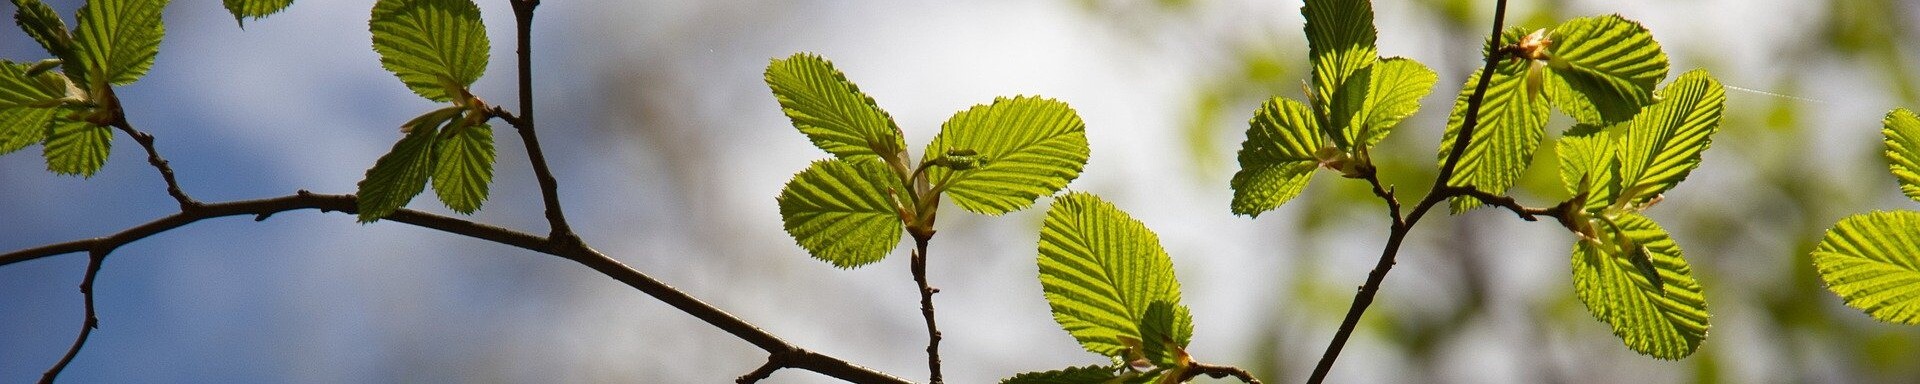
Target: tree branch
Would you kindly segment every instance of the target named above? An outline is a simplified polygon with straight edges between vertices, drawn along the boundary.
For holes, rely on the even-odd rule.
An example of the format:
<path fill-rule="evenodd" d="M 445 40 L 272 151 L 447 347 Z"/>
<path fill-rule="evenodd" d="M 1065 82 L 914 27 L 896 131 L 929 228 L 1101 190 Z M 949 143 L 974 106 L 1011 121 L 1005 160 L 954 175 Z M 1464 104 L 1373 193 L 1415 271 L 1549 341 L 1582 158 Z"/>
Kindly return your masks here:
<path fill-rule="evenodd" d="M 74 342 L 64 356 L 44 373 L 39 384 L 51 384 L 62 371 L 74 360 L 89 338 L 92 331 L 98 328 L 99 321 L 95 310 L 93 284 L 107 253 L 105 249 L 96 249 L 89 252 L 89 263 L 80 288 L 83 295 L 84 309 L 83 325 Z"/>
<path fill-rule="evenodd" d="M 486 224 L 403 208 L 383 219 L 516 247 L 572 260 L 640 291 L 772 354 L 786 354 L 795 356 L 784 360 L 784 367 L 813 371 L 850 382 L 871 383 L 911 383 L 906 380 L 828 356 L 804 350 L 756 326 L 624 264 L 580 242 L 555 240 Z M 0 254 L 0 266 L 34 259 L 75 252 L 97 252 L 102 259 L 108 250 L 205 219 L 221 217 L 250 215 L 261 221 L 278 212 L 315 209 L 325 212 L 358 213 L 356 196 L 317 194 L 301 191 L 293 195 L 273 198 L 204 204 L 198 209 L 173 214 L 105 236 L 53 244 Z"/>
<path fill-rule="evenodd" d="M 1399 205 L 1389 190 L 1382 189 L 1377 179 L 1366 172 L 1376 194 L 1386 200 L 1393 212 L 1394 223 L 1380 257 L 1365 283 L 1359 288 L 1349 309 L 1335 335 L 1309 378 L 1308 383 L 1315 384 L 1323 382 L 1363 314 L 1373 301 L 1385 277 L 1395 264 L 1398 251 L 1413 226 L 1433 207 L 1449 198 L 1448 183 L 1467 147 L 1479 122 L 1478 116 L 1496 66 L 1508 50 L 1504 49 L 1491 49 L 1487 55 L 1473 93 L 1469 96 L 1464 120 L 1434 182 L 1434 187 L 1404 218 L 1397 213 Z M 1487 44 L 1500 44 L 1508 0 L 1497 0 L 1491 35 Z"/>
<path fill-rule="evenodd" d="M 580 242 L 568 224 L 559 200 L 557 180 L 549 168 L 535 132 L 534 105 L 531 64 L 531 25 L 535 9 L 539 4 L 539 0 L 510 0 L 516 20 L 517 68 L 519 103 L 519 117 L 506 120 L 516 128 L 521 137 L 542 192 L 545 214 L 550 226 L 550 238 L 571 242 Z"/>
<path fill-rule="evenodd" d="M 158 170 L 167 186 L 167 193 L 174 198 L 182 211 L 195 209 L 202 204 L 186 194 L 179 184 L 169 162 L 160 156 L 154 144 L 155 139 L 152 135 L 134 128 L 127 120 L 119 108 L 115 107 L 113 112 L 115 116 L 110 125 L 124 132 L 134 139 L 147 152 L 149 164 Z"/>
<path fill-rule="evenodd" d="M 939 290 L 929 285 L 926 274 L 927 244 L 932 234 L 922 235 L 915 231 L 914 238 L 916 247 L 911 256 L 911 272 L 918 286 L 921 300 L 921 310 L 929 335 L 927 350 L 931 384 L 943 384 L 938 348 L 942 335 L 937 326 L 932 298 Z"/>
<path fill-rule="evenodd" d="M 1261 384 L 1261 381 L 1253 377 L 1251 373 L 1237 367 L 1216 365 L 1195 362 L 1188 365 L 1186 371 L 1181 375 L 1179 382 L 1183 383 L 1199 376 L 1204 375 L 1217 379 L 1223 379 L 1230 376 L 1238 379 L 1247 384 Z"/>

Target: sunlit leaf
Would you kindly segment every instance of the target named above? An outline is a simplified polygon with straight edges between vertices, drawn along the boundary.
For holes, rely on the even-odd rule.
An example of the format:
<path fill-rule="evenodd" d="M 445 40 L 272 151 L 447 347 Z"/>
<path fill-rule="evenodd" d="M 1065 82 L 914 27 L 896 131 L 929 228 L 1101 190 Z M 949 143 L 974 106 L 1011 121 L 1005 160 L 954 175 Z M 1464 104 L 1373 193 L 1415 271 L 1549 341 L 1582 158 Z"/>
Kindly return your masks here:
<path fill-rule="evenodd" d="M 490 46 L 478 7 L 470 0 L 380 0 L 375 4 L 369 24 L 374 50 L 380 55 L 382 66 L 394 74 L 416 94 L 433 101 L 449 101 L 461 95 L 455 94 L 470 86 L 484 74 L 489 58 Z"/>
<path fill-rule="evenodd" d="M 84 65 L 88 79 L 119 85 L 131 84 L 144 76 L 153 63 L 165 31 L 161 16 L 168 0 L 88 0 L 78 11 L 77 26 L 73 36 L 76 56 Z"/>
<path fill-rule="evenodd" d="M 958 171 L 940 166 L 929 167 L 929 180 L 948 185 L 945 191 L 956 205 L 973 212 L 987 214 L 1002 214 L 1031 206 L 1038 197 L 1055 193 L 1078 176 L 1088 159 L 1089 153 L 1084 124 L 1075 111 L 1063 102 L 1037 97 L 997 98 L 991 105 L 979 105 L 956 114 L 946 122 L 927 148 L 924 156 L 937 157 L 956 151 L 969 151 L 975 163 L 971 169 Z"/>
<path fill-rule="evenodd" d="M 1190 342 L 1193 324 L 1189 308 L 1166 301 L 1155 301 L 1149 305 L 1140 324 L 1142 349 L 1144 357 L 1158 366 L 1165 368 L 1184 368 L 1188 362 L 1184 351 Z"/>
<path fill-rule="evenodd" d="M 1647 202 L 1682 181 L 1699 164 L 1702 152 L 1708 148 L 1721 120 L 1725 95 L 1722 86 L 1703 70 L 1694 70 L 1685 74 L 1661 92 L 1661 100 L 1634 117 L 1626 127 L 1625 140 L 1620 152 L 1621 162 L 1620 173 L 1622 193 L 1632 193 L 1630 203 L 1636 205 Z"/>
<path fill-rule="evenodd" d="M 901 132 L 892 118 L 827 60 L 809 53 L 797 53 L 785 59 L 774 59 L 766 70 L 765 79 L 785 113 L 796 127 L 818 147 L 842 159 L 857 160 L 866 156 L 877 156 L 890 162 L 905 160 L 898 158 L 905 147 Z"/>
<path fill-rule="evenodd" d="M 1024 373 L 1002 380 L 1000 384 L 1097 384 L 1110 382 L 1120 378 L 1116 373 L 1117 369 L 1112 367 L 1094 366 L 1084 366 L 1051 371 Z"/>
<path fill-rule="evenodd" d="M 1855 215 L 1844 219 L 1829 230 L 1812 255 L 1815 266 L 1828 288 L 1842 298 L 1848 306 L 1862 310 L 1875 319 L 1899 324 L 1920 324 L 1920 212 L 1894 211 Z"/>
<path fill-rule="evenodd" d="M 1451 186 L 1471 186 L 1490 193 L 1503 194 L 1525 170 L 1542 139 L 1549 110 L 1543 98 L 1529 96 L 1526 85 L 1527 63 L 1507 61 L 1498 66 L 1492 76 L 1478 115 L 1478 123 L 1468 144 L 1447 184 Z M 1470 76 L 1456 100 L 1439 151 L 1440 162 L 1443 167 L 1459 130 L 1464 124 L 1469 99 L 1480 76 L 1477 71 Z M 1478 199 L 1457 197 L 1452 200 L 1452 210 L 1457 213 L 1479 206 Z M 1510 41 L 1518 40 L 1519 30 L 1509 30 L 1506 37 Z"/>
<path fill-rule="evenodd" d="M 290 6 L 294 0 L 223 0 L 223 4 L 234 16 L 237 22 L 244 28 L 244 21 L 248 18 L 259 19 L 279 12 Z"/>
<path fill-rule="evenodd" d="M 465 214 L 470 214 L 479 209 L 488 197 L 495 156 L 492 129 L 488 124 L 452 127 L 441 133 L 434 146 L 434 173 L 432 177 L 432 185 L 441 201 L 452 210 Z"/>
<path fill-rule="evenodd" d="M 0 110 L 0 155 L 11 153 L 40 142 L 45 139 L 48 132 L 48 126 L 58 109 L 51 108 L 27 108 L 23 107 Z"/>
<path fill-rule="evenodd" d="M 1178 304 L 1180 297 L 1179 284 L 1175 278 L 1171 260 L 1161 247 L 1156 235 L 1139 222 L 1107 202 L 1093 195 L 1075 192 L 1067 194 L 1056 200 L 1043 222 L 1039 244 L 1040 281 L 1056 321 L 1088 351 L 1118 358 L 1128 350 L 1128 339 L 1136 342 L 1143 338 L 1139 327 L 1150 305 L 1156 301 Z"/>
<path fill-rule="evenodd" d="M 1277 208 L 1298 195 L 1305 187 L 1319 163 L 1315 153 L 1326 145 L 1318 129 L 1311 111 L 1308 107 L 1292 100 L 1276 97 L 1263 104 L 1250 121 L 1250 125 L 1238 156 L 1241 169 L 1232 177 L 1231 184 L 1234 194 L 1231 210 L 1236 214 L 1258 217 L 1260 213 Z"/>
<path fill-rule="evenodd" d="M 1603 125 L 1628 120 L 1644 106 L 1653 102 L 1652 93 L 1657 83 L 1668 74 L 1668 62 L 1660 46 L 1644 26 L 1616 15 L 1572 19 L 1555 28 L 1549 36 L 1551 58 L 1547 66 L 1548 96 L 1555 106 L 1582 123 Z"/>
<path fill-rule="evenodd" d="M 66 83 L 59 73 L 46 72 L 33 76 L 26 76 L 29 65 L 0 60 L 0 110 L 24 107 L 53 107 L 49 102 L 65 97 Z"/>
<path fill-rule="evenodd" d="M 458 109 L 449 108 L 426 113 L 410 121 L 403 126 L 406 135 L 400 140 L 367 171 L 364 179 L 358 183 L 357 204 L 360 222 L 369 223 L 385 217 L 402 207 L 424 190 L 434 171 L 434 146 L 438 128 L 457 115 Z"/>
<path fill-rule="evenodd" d="M 1634 214 L 1623 214 L 1613 219 L 1630 243 L 1644 248 L 1646 257 L 1660 278 L 1658 287 L 1633 260 L 1632 250 L 1619 249 L 1620 239 L 1609 238 L 1615 235 L 1610 225 L 1602 225 L 1602 239 L 1597 241 L 1583 240 L 1576 243 L 1572 257 L 1573 276 L 1577 295 L 1596 319 L 1607 323 L 1626 346 L 1638 352 L 1660 359 L 1678 359 L 1691 355 L 1707 335 L 1710 317 L 1702 289 L 1693 277 L 1678 245 L 1653 220 Z"/>
<path fill-rule="evenodd" d="M 1901 108 L 1890 111 L 1883 121 L 1883 132 L 1886 150 L 1885 155 L 1890 165 L 1891 172 L 1899 182 L 1902 192 L 1910 198 L 1920 202 L 1920 119 L 1910 110 Z"/>
<path fill-rule="evenodd" d="M 1564 186 L 1570 194 L 1577 195 L 1583 192 L 1588 193 L 1584 209 L 1595 210 L 1605 207 L 1611 203 L 1618 189 L 1618 150 L 1621 140 L 1617 129 L 1603 130 L 1596 126 L 1581 124 L 1571 129 L 1558 141 L 1557 152 L 1559 157 L 1560 175 Z"/>
<path fill-rule="evenodd" d="M 1371 1 L 1333 0 L 1307 0 L 1302 8 L 1313 71 L 1314 105 L 1326 120 L 1319 121 L 1333 138 L 1335 145 L 1344 150 L 1351 150 L 1351 143 L 1343 133 L 1365 102 L 1370 83 L 1368 70 L 1378 59 Z"/>
<path fill-rule="evenodd" d="M 56 11 L 39 0 L 11 0 L 16 7 L 15 21 L 18 26 L 46 50 L 48 54 L 58 58 L 69 59 L 74 58 L 72 37 L 65 24 Z"/>
<path fill-rule="evenodd" d="M 110 128 L 83 122 L 78 122 L 57 118 L 46 129 L 45 144 L 43 152 L 49 170 L 59 174 L 92 177 L 106 162 L 111 151 L 112 132 Z"/>
<path fill-rule="evenodd" d="M 882 260 L 899 243 L 903 229 L 903 223 L 889 196 L 904 196 L 905 191 L 898 177 L 882 163 L 874 159 L 857 160 L 829 159 L 815 162 L 788 182 L 777 200 L 786 231 L 812 256 L 842 268 L 854 268 Z"/>
<path fill-rule="evenodd" d="M 1362 105 L 1356 111 L 1350 124 L 1343 130 L 1349 143 L 1359 143 L 1360 147 L 1371 147 L 1387 136 L 1400 121 L 1418 111 L 1420 99 L 1430 93 L 1437 80 L 1437 75 L 1423 65 L 1410 59 L 1396 57 L 1384 59 L 1371 67 L 1369 76 L 1370 88 Z"/>

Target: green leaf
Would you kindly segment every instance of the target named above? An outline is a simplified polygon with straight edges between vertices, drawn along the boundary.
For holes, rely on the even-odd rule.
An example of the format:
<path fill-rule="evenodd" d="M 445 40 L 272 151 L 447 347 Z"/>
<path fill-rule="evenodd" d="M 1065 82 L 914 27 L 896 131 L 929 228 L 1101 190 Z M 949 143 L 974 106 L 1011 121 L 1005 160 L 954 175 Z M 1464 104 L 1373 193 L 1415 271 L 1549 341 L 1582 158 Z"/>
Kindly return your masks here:
<path fill-rule="evenodd" d="M 1596 319 L 1608 323 L 1616 335 L 1630 348 L 1640 353 L 1662 359 L 1678 359 L 1690 355 L 1707 336 L 1710 317 L 1701 287 L 1694 279 L 1680 249 L 1654 221 L 1638 214 L 1623 214 L 1613 219 L 1630 243 L 1643 247 L 1647 258 L 1660 278 L 1658 287 L 1633 260 L 1632 250 L 1620 250 L 1612 227 L 1601 223 L 1601 240 L 1581 240 L 1574 246 L 1572 268 L 1577 295 Z"/>
<path fill-rule="evenodd" d="M 765 73 L 765 79 L 785 113 L 796 127 L 818 147 L 842 159 L 855 160 L 865 156 L 877 156 L 889 162 L 904 162 L 904 143 L 901 132 L 892 118 L 827 60 L 809 53 L 797 53 L 787 58 L 772 60 Z"/>
<path fill-rule="evenodd" d="M 1628 120 L 1644 106 L 1653 102 L 1652 93 L 1655 87 L 1668 74 L 1668 59 L 1645 26 L 1617 15 L 1574 18 L 1555 28 L 1549 36 L 1551 57 L 1547 72 L 1549 80 L 1548 98 L 1559 108 L 1582 123 L 1599 125 Z"/>
<path fill-rule="evenodd" d="M 97 172 L 106 162 L 111 150 L 112 133 L 110 128 L 89 123 L 58 119 L 46 128 L 46 138 L 43 154 L 47 161 L 48 169 L 58 174 L 75 175 L 89 178 Z"/>
<path fill-rule="evenodd" d="M 1920 202 L 1920 117 L 1916 117 L 1915 113 L 1905 108 L 1899 108 L 1889 112 L 1883 121 L 1883 132 L 1886 149 L 1885 154 L 1890 166 L 1890 170 L 1900 184 L 1902 192 L 1910 198 Z"/>
<path fill-rule="evenodd" d="M 52 107 L 55 101 L 66 96 L 66 82 L 59 73 L 46 72 L 33 76 L 26 76 L 29 65 L 0 60 L 0 110 L 24 107 Z"/>
<path fill-rule="evenodd" d="M 424 114 L 408 122 L 401 130 L 408 133 L 400 140 L 368 170 L 364 179 L 358 183 L 357 203 L 360 223 L 369 223 L 385 217 L 404 206 L 414 197 L 423 191 L 434 170 L 434 145 L 437 128 L 458 115 L 459 108 L 446 108 Z"/>
<path fill-rule="evenodd" d="M 256 20 L 279 12 L 290 6 L 294 0 L 223 0 L 224 5 L 234 16 L 237 22 L 244 28 L 244 21 L 250 17 Z"/>
<path fill-rule="evenodd" d="M 1238 156 L 1241 169 L 1232 177 L 1231 186 L 1235 193 L 1231 206 L 1233 213 L 1255 217 L 1261 213 L 1277 208 L 1298 195 L 1303 190 L 1319 163 L 1316 153 L 1326 145 L 1309 108 L 1292 100 L 1276 97 L 1262 105 L 1250 121 L 1250 125 Z"/>
<path fill-rule="evenodd" d="M 1597 126 L 1580 124 L 1569 130 L 1558 142 L 1557 152 L 1559 156 L 1560 176 L 1569 194 L 1587 193 L 1587 204 L 1581 208 L 1596 211 L 1609 205 L 1618 191 L 1618 149 L 1621 139 L 1617 129 L 1604 130 Z"/>
<path fill-rule="evenodd" d="M 1915 325 L 1920 323 L 1920 212 L 1894 211 L 1855 215 L 1844 219 L 1829 230 L 1812 255 L 1815 266 L 1828 288 L 1842 298 L 1847 305 L 1861 310 L 1876 319 L 1893 323 Z"/>
<path fill-rule="evenodd" d="M 0 155 L 11 153 L 33 144 L 39 143 L 45 139 L 48 132 L 49 124 L 58 110 L 53 108 L 13 108 L 0 110 Z"/>
<path fill-rule="evenodd" d="M 1378 59 L 1371 1 L 1337 0 L 1307 0 L 1302 9 L 1313 69 L 1314 106 L 1321 118 L 1317 120 L 1335 140 L 1334 144 L 1343 150 L 1352 150 L 1351 145 L 1342 134 L 1368 96 L 1368 70 Z"/>
<path fill-rule="evenodd" d="M 85 66 L 86 78 L 95 83 L 109 83 L 115 85 L 127 85 L 139 80 L 152 65 L 165 32 L 161 14 L 168 0 L 89 0 L 79 10 L 74 38 L 76 58 Z M 96 84 L 89 83 L 81 88 L 94 89 Z"/>
<path fill-rule="evenodd" d="M 815 162 L 788 182 L 777 200 L 786 230 L 812 256 L 842 268 L 854 268 L 882 260 L 899 243 L 903 230 L 902 220 L 894 202 L 900 201 L 905 191 L 899 178 L 884 164 L 875 160 L 856 160 L 830 159 Z"/>
<path fill-rule="evenodd" d="M 379 0 L 373 9 L 369 27 L 373 37 L 373 48 L 380 55 L 383 67 L 392 72 L 416 94 L 433 101 L 451 101 L 484 74 L 489 58 L 489 44 L 478 7 L 470 0 Z"/>
<path fill-rule="evenodd" d="M 1185 367 L 1188 359 L 1184 350 L 1190 343 L 1193 325 L 1189 308 L 1166 301 L 1154 301 L 1148 307 L 1139 326 L 1142 338 L 1141 340 L 1144 357 L 1159 367 L 1177 369 Z"/>
<path fill-rule="evenodd" d="M 1430 92 L 1437 81 L 1437 74 L 1418 62 L 1410 59 L 1395 57 L 1381 60 L 1371 68 L 1369 77 L 1370 88 L 1362 105 L 1354 115 L 1350 124 L 1344 131 L 1348 143 L 1360 143 L 1359 147 L 1371 147 L 1387 136 L 1400 121 L 1418 111 L 1420 99 Z"/>
<path fill-rule="evenodd" d="M 1661 92 L 1661 100 L 1637 115 L 1628 124 L 1621 152 L 1620 175 L 1623 198 L 1631 199 L 1628 203 L 1634 206 L 1644 204 L 1683 180 L 1699 164 L 1702 152 L 1708 148 L 1721 120 L 1725 95 L 1722 86 L 1703 70 L 1694 70 L 1685 74 Z"/>
<path fill-rule="evenodd" d="M 440 134 L 434 146 L 434 172 L 432 178 L 433 187 L 440 199 L 448 208 L 463 214 L 470 214 L 479 209 L 487 199 L 495 160 L 495 151 L 491 126 L 484 124 L 470 126 L 451 126 Z"/>
<path fill-rule="evenodd" d="M 1076 384 L 1105 383 L 1114 381 L 1121 377 L 1115 374 L 1119 370 L 1112 367 L 1096 366 L 1074 367 L 1052 371 L 1024 373 L 1002 380 L 1000 384 Z"/>
<path fill-rule="evenodd" d="M 72 38 L 65 24 L 56 11 L 39 0 L 11 0 L 16 7 L 15 19 L 16 24 L 46 50 L 52 56 L 64 59 L 74 59 Z"/>
<path fill-rule="evenodd" d="M 1178 304 L 1180 295 L 1171 260 L 1161 247 L 1156 235 L 1139 222 L 1107 202 L 1091 194 L 1075 192 L 1060 197 L 1049 211 L 1041 229 L 1038 262 L 1042 287 L 1056 321 L 1088 351 L 1108 356 L 1122 357 L 1128 349 L 1128 341 L 1144 340 L 1139 327 L 1153 301 Z"/>
<path fill-rule="evenodd" d="M 1505 62 L 1498 66 L 1490 81 L 1473 135 L 1448 182 L 1449 186 L 1470 186 L 1494 194 L 1503 194 L 1525 170 L 1542 139 L 1549 110 L 1544 100 L 1527 95 L 1526 80 L 1527 63 Z M 1439 150 L 1439 161 L 1443 166 L 1459 130 L 1463 125 L 1469 98 L 1480 75 L 1477 70 L 1468 80 L 1456 102 Z M 1458 213 L 1479 206 L 1479 201 L 1469 197 L 1455 197 L 1451 204 L 1453 212 Z"/>
<path fill-rule="evenodd" d="M 992 104 L 975 106 L 952 116 L 928 146 L 924 156 L 930 158 L 953 151 L 972 151 L 974 162 L 969 170 L 956 170 L 940 166 L 928 168 L 928 179 L 946 186 L 945 192 L 960 207 L 972 212 L 996 215 L 1027 208 L 1040 196 L 1053 194 L 1077 177 L 1088 160 L 1089 152 L 1084 123 L 1073 109 L 1059 101 L 1036 97 L 997 98 Z"/>

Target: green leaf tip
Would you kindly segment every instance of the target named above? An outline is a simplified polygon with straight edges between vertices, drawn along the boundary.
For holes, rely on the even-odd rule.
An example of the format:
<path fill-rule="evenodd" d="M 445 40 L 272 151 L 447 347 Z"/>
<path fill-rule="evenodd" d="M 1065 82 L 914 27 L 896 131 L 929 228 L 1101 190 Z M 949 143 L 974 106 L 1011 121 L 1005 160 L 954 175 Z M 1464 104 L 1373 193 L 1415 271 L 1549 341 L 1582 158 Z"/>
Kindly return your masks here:
<path fill-rule="evenodd" d="M 87 82 L 82 89 L 97 90 L 102 84 L 125 85 L 133 83 L 143 77 L 152 66 L 165 33 L 162 14 L 168 0 L 89 0 L 78 10 L 77 25 L 73 35 L 75 57 L 85 69 Z"/>
<path fill-rule="evenodd" d="M 796 127 L 821 149 L 843 159 L 854 160 L 867 156 L 876 156 L 891 162 L 904 162 L 906 144 L 894 120 L 829 61 L 811 53 L 797 53 L 785 59 L 774 59 L 768 65 L 764 77 L 784 112 Z"/>
<path fill-rule="evenodd" d="M 39 0 L 11 0 L 16 7 L 14 18 L 17 25 L 47 51 L 52 56 L 65 59 L 74 58 L 72 37 L 65 24 L 56 11 Z"/>
<path fill-rule="evenodd" d="M 1906 211 L 1863 213 L 1845 218 L 1828 231 L 1811 256 L 1818 273 L 1828 289 L 1842 298 L 1848 306 L 1861 310 L 1871 317 L 1885 322 L 1920 326 L 1920 241 L 1920 212 Z"/>
<path fill-rule="evenodd" d="M 1645 108 L 1627 123 L 1621 148 L 1619 174 L 1621 195 L 1615 205 L 1630 208 L 1641 208 L 1657 200 L 1659 195 L 1669 190 L 1682 181 L 1699 165 L 1703 153 L 1710 146 L 1712 135 L 1717 132 L 1724 108 L 1725 96 L 1723 87 L 1704 70 L 1688 71 L 1661 92 L 1660 101 Z"/>
<path fill-rule="evenodd" d="M 809 168 L 795 175 L 786 185 L 777 199 L 784 226 L 789 235 L 812 256 L 841 268 L 855 268 L 876 262 L 886 257 L 899 243 L 903 232 L 903 221 L 897 208 L 902 199 L 895 194 L 906 192 L 899 179 L 885 164 L 873 159 L 861 160 L 828 159 L 814 162 Z"/>
<path fill-rule="evenodd" d="M 927 170 L 929 180 L 945 187 L 945 192 L 957 206 L 975 213 L 998 215 L 1030 207 L 1040 196 L 1053 195 L 1079 176 L 1090 156 L 1084 123 L 1076 112 L 1064 102 L 1034 96 L 998 97 L 990 104 L 975 106 L 957 113 L 945 122 L 924 152 L 929 157 L 958 150 L 971 152 L 974 159 L 986 159 L 966 171 L 950 167 L 935 167 Z"/>
<path fill-rule="evenodd" d="M 294 0 L 223 0 L 223 4 L 235 18 L 237 23 L 244 29 L 244 23 L 248 18 L 259 19 L 282 11 L 292 4 Z"/>
<path fill-rule="evenodd" d="M 1913 111 L 1900 107 L 1889 112 L 1883 121 L 1883 131 L 1886 157 L 1889 163 L 1889 168 L 1900 186 L 1902 192 L 1910 198 L 1920 202 L 1920 119 Z"/>
<path fill-rule="evenodd" d="M 484 74 L 489 58 L 489 43 L 478 7 L 470 0 L 379 0 L 374 7 L 369 24 L 374 50 L 380 55 L 382 66 L 394 74 L 412 91 L 429 100 L 445 102 L 464 97 L 463 92 Z"/>
<path fill-rule="evenodd" d="M 1624 214 L 1611 219 L 1615 230 L 1602 230 L 1598 239 L 1583 239 L 1575 244 L 1572 254 L 1572 267 L 1576 294 L 1596 319 L 1608 324 L 1625 345 L 1638 352 L 1655 358 L 1673 360 L 1683 358 L 1693 353 L 1707 336 L 1710 317 L 1702 288 L 1694 278 L 1679 246 L 1652 220 L 1636 214 Z M 1633 258 L 1642 256 L 1659 278 L 1654 281 Z M 1637 250 L 1623 250 L 1617 244 L 1638 244 Z"/>
<path fill-rule="evenodd" d="M 1175 277 L 1171 260 L 1161 247 L 1156 235 L 1139 222 L 1109 203 L 1091 194 L 1075 192 L 1059 197 L 1048 212 L 1041 229 L 1037 258 L 1041 285 L 1056 321 L 1088 351 L 1116 358 L 1136 358 L 1138 342 L 1146 339 L 1141 328 L 1153 303 L 1179 304 L 1179 284 Z M 1190 319 L 1184 324 L 1175 324 L 1162 328 L 1175 335 L 1190 335 Z"/>
<path fill-rule="evenodd" d="M 1275 97 L 1264 103 L 1249 122 L 1249 128 L 1237 157 L 1241 168 L 1230 181 L 1235 194 L 1230 207 L 1235 214 L 1257 217 L 1261 213 L 1277 208 L 1295 197 L 1304 189 L 1320 162 L 1317 153 L 1327 145 L 1308 106 L 1285 98 Z"/>
<path fill-rule="evenodd" d="M 1668 59 L 1649 30 L 1639 23 L 1617 15 L 1575 18 L 1555 27 L 1548 37 L 1549 59 L 1534 65 L 1544 67 L 1547 97 L 1558 108 L 1580 122 L 1588 124 L 1605 124 L 1624 121 L 1632 117 L 1644 106 L 1654 102 L 1652 95 L 1656 85 L 1668 74 Z"/>
<path fill-rule="evenodd" d="M 1371 81 L 1371 68 L 1379 59 L 1376 44 L 1377 34 L 1373 21 L 1373 10 L 1369 0 L 1307 0 L 1302 8 L 1313 74 L 1310 104 L 1334 144 L 1343 150 L 1353 150 L 1353 142 L 1346 139 L 1351 135 L 1343 133 L 1367 99 Z"/>

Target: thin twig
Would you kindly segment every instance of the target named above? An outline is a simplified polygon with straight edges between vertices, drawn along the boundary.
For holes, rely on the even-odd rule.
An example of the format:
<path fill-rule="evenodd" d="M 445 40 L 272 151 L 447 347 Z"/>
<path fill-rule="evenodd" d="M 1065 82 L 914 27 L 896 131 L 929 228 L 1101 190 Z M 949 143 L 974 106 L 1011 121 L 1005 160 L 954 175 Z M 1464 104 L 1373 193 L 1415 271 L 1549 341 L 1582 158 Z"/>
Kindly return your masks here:
<path fill-rule="evenodd" d="M 1261 381 L 1256 378 L 1249 372 L 1237 367 L 1216 365 L 1195 362 L 1188 365 L 1186 370 L 1182 375 L 1178 382 L 1185 382 L 1202 375 L 1217 379 L 1223 379 L 1229 377 L 1233 377 L 1238 379 L 1247 384 L 1261 384 Z"/>
<path fill-rule="evenodd" d="M 508 120 L 520 134 L 542 192 L 545 214 L 550 226 L 550 237 L 561 241 L 580 242 L 576 234 L 571 230 L 560 204 L 557 181 L 548 165 L 535 132 L 534 105 L 531 63 L 531 25 L 535 9 L 540 4 L 539 0 L 511 0 L 516 23 L 519 108 L 518 118 Z"/>
<path fill-rule="evenodd" d="M 198 208 L 202 204 L 185 193 L 178 182 L 169 162 L 158 153 L 154 143 L 156 139 L 152 135 L 134 128 L 122 115 L 112 122 L 112 127 L 120 129 L 134 139 L 148 154 L 148 163 L 157 169 L 167 186 L 167 193 L 175 199 L 182 211 L 186 211 Z"/>
<path fill-rule="evenodd" d="M 83 295 L 84 309 L 84 316 L 83 325 L 74 342 L 64 356 L 44 373 L 39 383 L 44 384 L 51 384 L 62 371 L 72 362 L 88 340 L 92 331 L 98 328 L 99 323 L 94 304 L 94 282 L 107 253 L 105 249 L 94 249 L 89 254 L 89 263 L 84 277 L 79 289 Z"/>
<path fill-rule="evenodd" d="M 1358 290 L 1350 307 L 1334 337 L 1307 382 L 1313 384 L 1323 382 L 1364 313 L 1372 302 L 1386 276 L 1395 264 L 1398 251 L 1413 226 L 1433 207 L 1449 198 L 1446 188 L 1479 123 L 1479 114 L 1494 71 L 1507 50 L 1494 49 L 1489 52 L 1473 93 L 1469 96 L 1464 120 L 1434 182 L 1434 188 L 1403 218 L 1397 212 L 1393 214 L 1394 223 L 1381 256 L 1365 282 Z M 1499 44 L 1502 40 L 1507 0 L 1497 0 L 1493 25 L 1488 44 Z M 1399 206 L 1388 190 L 1383 190 L 1377 179 L 1371 179 L 1377 194 L 1387 201 L 1390 207 L 1397 210 Z"/>
<path fill-rule="evenodd" d="M 1546 209 L 1539 209 L 1526 207 L 1520 204 L 1512 196 L 1498 195 L 1480 190 L 1472 186 L 1448 186 L 1435 193 L 1443 194 L 1447 197 L 1462 196 L 1472 197 L 1485 204 L 1504 208 L 1512 212 L 1525 221 L 1538 221 L 1536 215 L 1547 215 L 1556 217 L 1558 215 Z"/>
<path fill-rule="evenodd" d="M 491 225 L 403 208 L 382 220 L 402 223 L 511 246 L 560 257 L 577 262 L 642 292 L 772 354 L 791 354 L 785 367 L 813 371 L 846 381 L 864 383 L 911 383 L 906 380 L 835 358 L 807 351 L 729 313 L 630 267 L 582 243 L 555 240 Z M 288 211 L 315 209 L 325 212 L 358 213 L 356 196 L 317 194 L 302 191 L 293 195 L 273 198 L 203 204 L 199 209 L 176 213 L 105 236 L 53 244 L 0 254 L 0 266 L 62 254 L 111 249 L 205 219 L 232 216 L 252 216 L 257 219 Z"/>
<path fill-rule="evenodd" d="M 929 285 L 926 274 L 927 244 L 931 236 L 930 232 L 925 236 L 915 233 L 914 237 L 916 247 L 911 256 L 911 271 L 918 286 L 921 300 L 921 309 L 929 335 L 929 341 L 926 350 L 928 357 L 931 384 L 943 384 L 941 365 L 938 349 L 942 336 L 937 326 L 934 307 L 931 296 L 940 290 Z"/>

